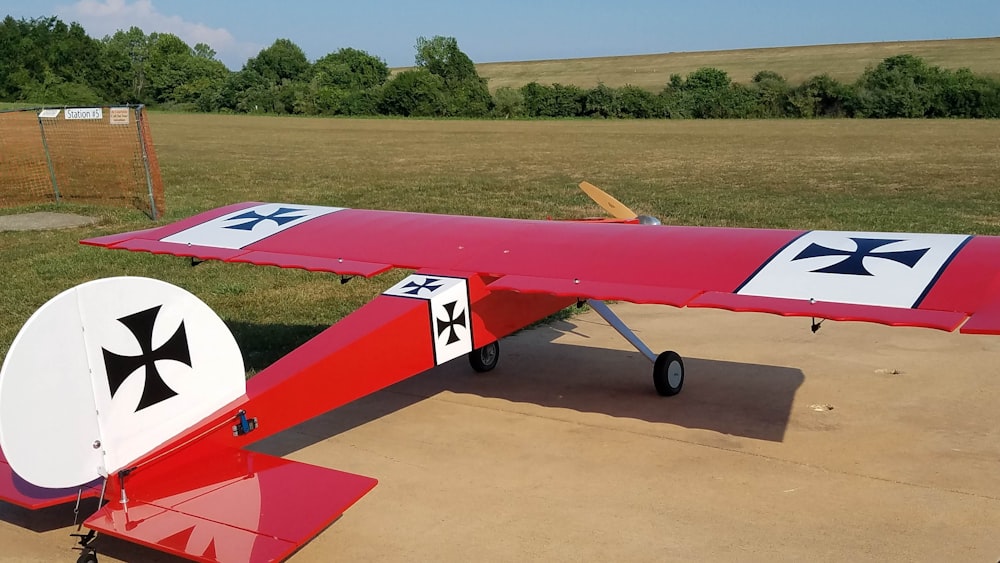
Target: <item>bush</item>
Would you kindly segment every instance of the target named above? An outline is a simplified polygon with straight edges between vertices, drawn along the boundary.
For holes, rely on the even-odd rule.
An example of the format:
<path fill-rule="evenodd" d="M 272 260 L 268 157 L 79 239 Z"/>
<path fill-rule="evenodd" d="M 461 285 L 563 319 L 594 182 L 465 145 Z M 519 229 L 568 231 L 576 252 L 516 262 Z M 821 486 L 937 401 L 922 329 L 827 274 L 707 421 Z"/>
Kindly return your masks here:
<path fill-rule="evenodd" d="M 790 97 L 792 89 L 780 74 L 770 71 L 760 71 L 751 79 L 756 98 L 756 106 L 753 117 L 773 118 L 778 117 L 787 117 L 790 113 Z"/>
<path fill-rule="evenodd" d="M 884 60 L 874 68 L 870 67 L 866 70 L 856 83 L 857 101 L 857 114 L 866 117 L 888 118 L 901 117 L 912 118 L 928 116 L 939 92 L 941 81 L 940 68 L 929 66 L 921 59 L 912 55 L 898 55 Z"/>
<path fill-rule="evenodd" d="M 641 118 L 668 117 L 664 113 L 662 109 L 657 96 L 653 93 L 639 87 L 630 85 L 627 85 L 618 90 L 618 95 L 621 115 L 626 117 Z"/>
<path fill-rule="evenodd" d="M 536 82 L 531 82 L 521 87 L 519 91 L 523 100 L 526 115 L 530 117 L 538 117 L 552 115 L 553 109 L 553 93 L 552 88 L 540 84 Z"/>
<path fill-rule="evenodd" d="M 852 115 L 853 109 L 857 104 L 853 90 L 848 86 L 844 85 L 827 75 L 823 74 L 809 79 L 799 86 L 791 91 L 789 98 L 790 112 L 793 117 L 811 118 L 816 117 L 848 117 Z"/>
<path fill-rule="evenodd" d="M 389 115 L 410 116 L 440 116 L 445 114 L 446 104 L 443 80 L 438 76 L 422 68 L 401 72 L 387 82 L 383 88 L 380 106 L 382 112 Z"/>
<path fill-rule="evenodd" d="M 584 114 L 594 117 L 602 117 L 604 118 L 621 116 L 621 106 L 618 91 L 600 82 L 597 87 L 593 88 L 584 95 Z"/>
<path fill-rule="evenodd" d="M 522 117 L 526 115 L 524 96 L 520 90 L 505 86 L 497 89 L 493 95 L 493 113 L 494 117 L 507 118 L 513 118 Z"/>

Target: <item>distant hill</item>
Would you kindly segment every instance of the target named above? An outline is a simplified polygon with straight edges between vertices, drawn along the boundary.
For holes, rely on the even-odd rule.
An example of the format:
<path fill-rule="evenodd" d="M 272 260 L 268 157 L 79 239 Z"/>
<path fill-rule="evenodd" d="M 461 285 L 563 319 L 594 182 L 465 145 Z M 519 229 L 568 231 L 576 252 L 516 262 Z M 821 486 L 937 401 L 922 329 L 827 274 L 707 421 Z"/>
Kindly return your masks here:
<path fill-rule="evenodd" d="M 735 82 L 748 83 L 759 70 L 770 70 L 780 74 L 795 85 L 810 77 L 825 73 L 842 82 L 852 82 L 869 66 L 891 56 L 905 53 L 921 57 L 929 64 L 952 69 L 967 67 L 977 73 L 1000 78 L 1000 37 L 992 38 L 847 44 L 678 53 L 537 61 L 484 63 L 475 65 L 481 77 L 488 78 L 491 91 L 502 86 L 519 87 L 533 81 L 545 84 L 557 83 L 590 88 L 601 82 L 614 88 L 630 83 L 656 92 L 663 88 L 671 74 L 685 75 L 701 67 L 714 67 L 726 71 Z"/>

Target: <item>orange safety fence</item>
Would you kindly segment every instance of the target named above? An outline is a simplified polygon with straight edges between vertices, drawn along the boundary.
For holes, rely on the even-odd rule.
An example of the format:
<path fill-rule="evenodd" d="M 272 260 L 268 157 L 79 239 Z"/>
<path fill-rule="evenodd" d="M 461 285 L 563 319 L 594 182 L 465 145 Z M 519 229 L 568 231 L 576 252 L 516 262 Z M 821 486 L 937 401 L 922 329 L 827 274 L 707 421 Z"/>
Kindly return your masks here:
<path fill-rule="evenodd" d="M 161 216 L 165 208 L 163 185 L 144 105 L 14 110 L 0 112 L 0 208 L 39 203 L 66 201 L 135 207 L 155 219 Z"/>

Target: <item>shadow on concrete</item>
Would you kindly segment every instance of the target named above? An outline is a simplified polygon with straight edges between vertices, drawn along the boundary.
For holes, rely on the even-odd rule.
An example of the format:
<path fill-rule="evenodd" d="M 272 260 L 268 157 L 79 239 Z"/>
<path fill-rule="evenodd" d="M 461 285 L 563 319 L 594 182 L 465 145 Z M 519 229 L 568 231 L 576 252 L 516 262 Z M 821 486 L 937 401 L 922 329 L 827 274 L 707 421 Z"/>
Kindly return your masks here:
<path fill-rule="evenodd" d="M 652 365 L 637 352 L 552 343 L 558 337 L 577 328 L 570 319 L 526 330 L 502 341 L 500 366 L 486 374 L 477 374 L 460 358 L 329 412 L 254 445 L 252 449 L 273 455 L 283 456 L 392 413 L 445 391 L 537 405 L 714 431 L 729 435 L 779 442 L 784 439 L 795 394 L 805 379 L 801 371 L 793 368 L 685 357 L 686 379 L 683 391 L 675 397 L 658 397 L 652 385 Z"/>
<path fill-rule="evenodd" d="M 36 510 L 33 510 L 9 503 L 0 500 L 0 520 L 40 533 L 73 526 L 75 501 Z M 81 523 L 99 508 L 97 498 L 90 498 L 81 500 L 77 524 Z M 76 541 L 67 535 L 68 545 Z"/>
<path fill-rule="evenodd" d="M 501 360 L 497 369 L 484 375 L 473 372 L 466 361 L 458 359 L 305 422 L 289 430 L 253 445 L 252 449 L 274 455 L 286 455 L 395 412 L 445 391 L 528 404 L 711 430 L 725 434 L 781 442 L 786 431 L 794 398 L 805 377 L 799 369 L 686 357 L 686 381 L 682 394 L 668 398 L 658 396 L 652 387 L 652 365 L 638 353 L 552 342 L 564 334 L 577 330 L 572 320 L 560 321 L 523 331 L 501 342 Z M 33 511 L 0 501 L 0 519 L 41 533 L 73 525 L 73 503 Z M 281 327 L 261 326 L 240 326 L 238 331 L 252 340 L 267 340 L 268 335 L 276 335 L 262 356 L 277 358 L 294 346 L 278 350 L 292 341 L 299 342 L 323 328 L 311 326 Z M 100 554 L 123 560 L 174 562 L 182 559 L 108 536 L 100 536 L 93 544 Z M 80 510 L 80 523 L 96 510 L 96 499 L 85 499 Z M 76 538 L 66 537 L 66 547 L 69 552 Z M 248 363 L 255 366 L 263 359 L 257 357 Z"/>

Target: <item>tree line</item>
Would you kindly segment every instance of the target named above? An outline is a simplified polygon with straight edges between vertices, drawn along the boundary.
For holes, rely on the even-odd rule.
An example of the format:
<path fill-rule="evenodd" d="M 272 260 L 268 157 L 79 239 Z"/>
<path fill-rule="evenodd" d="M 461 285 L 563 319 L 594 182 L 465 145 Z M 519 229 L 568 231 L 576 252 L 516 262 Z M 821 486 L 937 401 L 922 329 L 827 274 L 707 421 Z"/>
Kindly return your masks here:
<path fill-rule="evenodd" d="M 854 83 L 843 83 L 823 73 L 793 85 L 773 71 L 759 71 L 749 84 L 735 83 L 723 69 L 702 68 L 683 76 L 674 73 L 659 93 L 628 85 L 616 89 L 603 84 L 587 89 L 571 85 L 530 83 L 518 88 L 502 87 L 493 92 L 453 37 L 417 38 L 414 68 L 391 74 L 384 60 L 359 49 L 344 48 L 310 62 L 300 47 L 288 39 L 279 39 L 248 60 L 239 71 L 230 71 L 207 44 L 188 45 L 173 33 L 146 33 L 135 27 L 99 39 L 90 38 L 78 23 L 67 24 L 55 17 L 16 20 L 8 15 L 0 25 L 0 100 L 59 105 L 135 103 L 190 111 L 316 115 L 505 118 L 595 117 L 608 118 L 811 118 L 815 117 L 910 118 L 937 117 L 1000 118 L 1000 80 L 962 69 L 952 70 L 934 66 L 913 55 L 896 55 L 866 69 Z"/>

